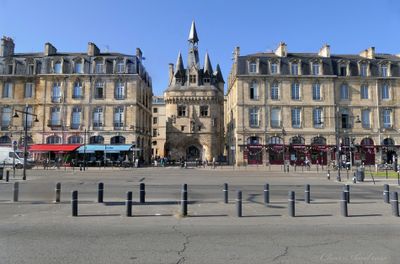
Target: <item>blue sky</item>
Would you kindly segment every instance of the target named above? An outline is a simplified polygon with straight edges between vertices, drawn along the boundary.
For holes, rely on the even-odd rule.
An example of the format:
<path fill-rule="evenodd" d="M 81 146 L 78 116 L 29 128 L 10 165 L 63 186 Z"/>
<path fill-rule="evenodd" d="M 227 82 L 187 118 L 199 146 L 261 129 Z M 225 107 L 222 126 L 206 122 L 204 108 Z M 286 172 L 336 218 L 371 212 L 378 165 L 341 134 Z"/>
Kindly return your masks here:
<path fill-rule="evenodd" d="M 285 1 L 249 0 L 245 1 L 233 0 L 228 1 L 218 0 L 172 0 L 168 1 L 156 0 L 129 1 L 117 0 L 71 0 L 65 1 L 43 0 L 0 0 L 0 34 L 12 37 L 16 43 L 16 52 L 42 52 L 45 42 L 51 42 L 61 52 L 85 52 L 89 41 L 96 43 L 100 49 L 131 54 L 135 54 L 135 48 L 140 46 L 146 58 L 144 64 L 152 77 L 154 94 L 161 95 L 166 88 L 168 76 L 168 63 L 175 63 L 178 52 L 182 51 L 185 64 L 187 57 L 187 39 L 191 22 L 195 20 L 200 40 L 199 45 L 201 63 L 203 63 L 204 53 L 208 51 L 214 68 L 219 62 L 226 80 L 231 66 L 232 52 L 235 46 L 241 46 L 241 54 L 247 54 L 275 49 L 280 40 L 287 43 L 289 52 L 316 52 L 325 43 L 330 44 L 332 54 L 357 53 L 370 46 L 375 46 L 377 52 L 399 54 L 400 50 L 400 1 L 392 0 L 342 0 L 327 1 L 319 0 Z"/>

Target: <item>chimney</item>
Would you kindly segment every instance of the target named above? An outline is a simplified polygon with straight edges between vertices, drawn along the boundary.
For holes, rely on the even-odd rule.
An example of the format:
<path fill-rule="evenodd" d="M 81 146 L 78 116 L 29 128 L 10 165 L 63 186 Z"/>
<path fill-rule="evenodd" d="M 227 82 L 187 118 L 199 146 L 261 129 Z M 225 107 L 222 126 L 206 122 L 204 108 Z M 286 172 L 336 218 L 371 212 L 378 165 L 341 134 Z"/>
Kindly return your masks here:
<path fill-rule="evenodd" d="M 45 48 L 44 55 L 46 56 L 55 55 L 57 53 L 57 49 L 50 43 L 48 42 L 46 43 L 45 44 Z"/>
<path fill-rule="evenodd" d="M 141 60 L 142 62 L 142 52 L 140 48 L 136 48 L 136 55 L 140 62 Z"/>
<path fill-rule="evenodd" d="M 5 57 L 14 55 L 14 49 L 15 47 L 13 39 L 9 37 L 3 36 L 1 40 L 0 55 L 1 57 Z"/>
<path fill-rule="evenodd" d="M 87 52 L 88 56 L 98 56 L 96 55 L 100 54 L 100 50 L 94 43 L 90 42 L 88 42 L 88 48 Z"/>
<path fill-rule="evenodd" d="M 369 47 L 369 48 L 359 53 L 361 54 L 358 54 L 362 57 L 369 59 L 374 59 L 375 57 L 375 47 Z"/>
<path fill-rule="evenodd" d="M 234 61 L 237 62 L 238 60 L 239 55 L 240 57 L 240 47 L 238 46 L 236 46 L 233 53 L 234 57 Z"/>
<path fill-rule="evenodd" d="M 287 55 L 287 47 L 285 43 L 284 42 L 280 42 L 279 46 L 278 47 L 275 51 L 275 55 L 279 56 L 280 57 L 286 57 Z"/>
<path fill-rule="evenodd" d="M 174 76 L 174 65 L 173 63 L 169 63 L 169 84 L 171 84 Z"/>
<path fill-rule="evenodd" d="M 322 48 L 319 50 L 318 55 L 318 56 L 328 58 L 330 57 L 330 45 L 326 44 L 324 44 Z"/>

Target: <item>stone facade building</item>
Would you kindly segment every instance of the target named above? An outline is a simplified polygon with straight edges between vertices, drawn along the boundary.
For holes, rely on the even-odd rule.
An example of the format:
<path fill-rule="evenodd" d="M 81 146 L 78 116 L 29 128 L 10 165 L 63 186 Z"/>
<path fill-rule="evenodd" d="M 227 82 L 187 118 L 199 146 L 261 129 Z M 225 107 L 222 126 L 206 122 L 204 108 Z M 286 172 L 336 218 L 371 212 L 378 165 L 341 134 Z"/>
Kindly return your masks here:
<path fill-rule="evenodd" d="M 166 130 L 166 123 L 165 106 L 165 102 L 163 96 L 153 96 L 152 109 L 152 158 L 161 157 L 165 157 Z"/>
<path fill-rule="evenodd" d="M 141 149 L 136 153 L 148 162 L 151 155 L 151 111 L 152 89 L 151 79 L 142 63 L 142 51 L 138 48 L 135 55 L 129 55 L 118 53 L 101 52 L 95 44 L 89 42 L 87 52 L 83 53 L 71 53 L 59 52 L 51 43 L 46 43 L 43 52 L 35 53 L 14 53 L 14 43 L 12 39 L 3 37 L 1 41 L 0 58 L 0 111 L 1 121 L 0 144 L 7 145 L 22 139 L 21 133 L 24 129 L 24 117 L 12 118 L 14 110 L 26 110 L 37 115 L 40 122 L 32 123 L 32 116 L 28 116 L 28 129 L 29 135 L 28 142 L 36 144 L 62 144 L 83 143 L 86 138 L 86 144 L 132 144 Z"/>
<path fill-rule="evenodd" d="M 241 56 L 239 47 L 234 50 L 234 61 L 229 77 L 225 108 L 226 152 L 231 164 L 283 164 L 284 160 L 301 165 L 307 158 L 313 163 L 326 164 L 333 160 L 343 162 L 352 160 L 352 164 L 358 163 L 373 164 L 385 162 L 391 163 L 399 152 L 400 138 L 399 130 L 400 102 L 400 56 L 375 53 L 375 48 L 370 48 L 358 54 L 345 55 L 331 54 L 329 45 L 325 45 L 316 53 L 288 53 L 286 44 L 281 43 L 275 52 L 259 53 Z"/>
<path fill-rule="evenodd" d="M 187 68 L 185 68 L 181 54 L 179 53 L 176 65 L 170 64 L 169 73 L 169 85 L 164 94 L 166 109 L 167 126 L 166 131 L 167 136 L 166 151 L 169 158 L 177 160 L 181 158 L 189 160 L 207 160 L 218 159 L 223 153 L 223 120 L 224 82 L 219 65 L 213 70 L 208 53 L 206 53 L 203 67 L 200 66 L 198 47 L 199 40 L 197 34 L 195 25 L 193 21 L 189 36 L 189 47 Z"/>

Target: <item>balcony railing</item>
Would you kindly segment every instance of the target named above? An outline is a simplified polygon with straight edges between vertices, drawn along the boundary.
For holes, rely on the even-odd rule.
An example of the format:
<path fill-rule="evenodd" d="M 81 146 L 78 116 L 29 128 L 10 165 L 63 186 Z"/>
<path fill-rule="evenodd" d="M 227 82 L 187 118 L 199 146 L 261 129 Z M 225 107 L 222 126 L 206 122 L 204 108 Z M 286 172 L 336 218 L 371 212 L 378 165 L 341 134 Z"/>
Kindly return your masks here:
<path fill-rule="evenodd" d="M 119 122 L 114 122 L 114 130 L 122 130 L 124 126 L 124 124 Z"/>
<path fill-rule="evenodd" d="M 56 103 L 60 103 L 62 101 L 62 97 L 60 96 L 52 96 L 51 98 L 51 102 Z"/>
<path fill-rule="evenodd" d="M 80 123 L 75 123 L 77 124 L 71 123 L 70 128 L 71 129 L 79 129 L 81 125 Z"/>

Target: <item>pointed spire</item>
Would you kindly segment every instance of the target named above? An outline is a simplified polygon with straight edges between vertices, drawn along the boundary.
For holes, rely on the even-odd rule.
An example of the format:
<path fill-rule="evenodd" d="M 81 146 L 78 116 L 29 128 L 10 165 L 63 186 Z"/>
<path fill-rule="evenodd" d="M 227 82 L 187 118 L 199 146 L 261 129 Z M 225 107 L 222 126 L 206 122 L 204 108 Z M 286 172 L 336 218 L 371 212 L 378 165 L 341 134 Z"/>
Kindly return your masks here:
<path fill-rule="evenodd" d="M 208 52 L 206 52 L 205 57 L 204 64 L 204 68 L 203 70 L 204 74 L 209 74 L 210 76 L 213 72 L 211 63 L 209 57 Z"/>
<path fill-rule="evenodd" d="M 224 82 L 223 75 L 222 77 L 222 72 L 220 68 L 220 66 L 218 63 L 216 66 L 216 70 L 214 74 L 215 75 L 218 82 Z"/>
<path fill-rule="evenodd" d="M 180 51 L 179 51 L 177 60 L 175 68 L 174 76 L 176 76 L 180 73 L 183 73 L 184 72 L 184 68 L 182 56 Z"/>
<path fill-rule="evenodd" d="M 196 28 L 195 23 L 196 22 L 192 21 L 191 27 L 189 35 L 188 41 L 192 43 L 192 44 L 200 42 L 199 41 L 199 37 L 198 39 Z"/>

